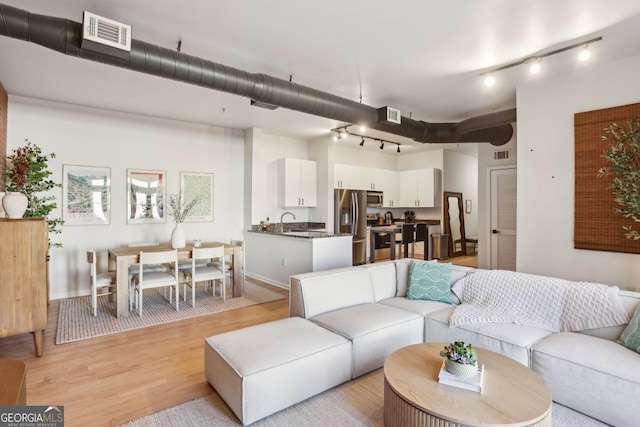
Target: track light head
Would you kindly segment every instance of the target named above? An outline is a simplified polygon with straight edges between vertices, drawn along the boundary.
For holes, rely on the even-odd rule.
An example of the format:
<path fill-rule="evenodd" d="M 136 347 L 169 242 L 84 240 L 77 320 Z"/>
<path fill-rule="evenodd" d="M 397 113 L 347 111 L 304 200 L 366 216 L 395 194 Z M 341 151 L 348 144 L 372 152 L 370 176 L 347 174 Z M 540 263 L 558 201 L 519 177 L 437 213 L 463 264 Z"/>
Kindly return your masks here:
<path fill-rule="evenodd" d="M 361 139 L 361 141 L 359 145 L 362 146 L 360 147 L 364 146 L 365 140 L 363 136 Z"/>
<path fill-rule="evenodd" d="M 381 144 L 379 148 L 381 150 L 383 150 L 384 146 L 384 142 L 381 142 Z"/>
<path fill-rule="evenodd" d="M 493 74 L 489 74 L 485 76 L 484 81 L 484 85 L 487 87 L 491 87 L 495 86 L 496 82 L 496 79 L 494 75 Z"/>
<path fill-rule="evenodd" d="M 541 69 L 541 62 L 540 64 L 541 59 L 539 58 L 537 58 L 533 61 L 532 61 L 529 67 L 529 69 L 530 73 L 535 74 L 539 73 Z"/>
<path fill-rule="evenodd" d="M 585 44 L 580 50 L 577 56 L 578 61 L 583 62 L 589 60 L 591 56 L 591 52 L 588 44 Z"/>
<path fill-rule="evenodd" d="M 400 153 L 401 152 L 400 145 L 401 144 L 398 144 L 397 149 L 397 153 Z"/>

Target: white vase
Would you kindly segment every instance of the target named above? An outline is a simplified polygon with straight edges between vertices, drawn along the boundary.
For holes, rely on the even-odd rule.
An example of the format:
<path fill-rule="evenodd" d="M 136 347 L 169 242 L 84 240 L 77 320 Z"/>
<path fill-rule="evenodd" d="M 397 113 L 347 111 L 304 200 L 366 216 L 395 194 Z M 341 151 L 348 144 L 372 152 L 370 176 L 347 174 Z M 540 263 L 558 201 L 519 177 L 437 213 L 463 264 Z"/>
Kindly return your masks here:
<path fill-rule="evenodd" d="M 23 194 L 19 192 L 7 192 L 2 199 L 2 205 L 4 210 L 7 217 L 13 219 L 22 218 L 27 208 L 28 202 L 27 197 Z"/>
<path fill-rule="evenodd" d="M 171 235 L 171 246 L 175 249 L 184 248 L 186 245 L 185 233 L 182 227 L 182 223 L 176 223 L 173 231 Z"/>

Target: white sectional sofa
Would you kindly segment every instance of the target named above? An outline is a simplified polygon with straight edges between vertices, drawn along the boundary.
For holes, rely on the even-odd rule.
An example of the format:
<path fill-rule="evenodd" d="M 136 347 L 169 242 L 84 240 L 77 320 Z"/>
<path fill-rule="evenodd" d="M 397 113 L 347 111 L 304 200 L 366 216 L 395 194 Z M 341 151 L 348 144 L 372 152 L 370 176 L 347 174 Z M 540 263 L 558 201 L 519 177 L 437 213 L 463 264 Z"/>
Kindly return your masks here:
<path fill-rule="evenodd" d="M 441 342 L 464 341 L 505 355 L 532 369 L 545 380 L 552 393 L 553 400 L 606 423 L 618 426 L 637 425 L 640 415 L 640 407 L 637 403 L 640 392 L 640 354 L 615 342 L 627 325 L 622 325 L 572 332 L 555 332 L 524 324 L 494 322 L 472 323 L 451 327 L 448 321 L 460 300 L 451 292 L 452 304 L 436 301 L 407 299 L 410 260 L 402 260 L 295 275 L 290 278 L 290 316 L 302 319 L 337 335 L 350 344 L 350 377 L 354 378 L 383 366 L 385 359 L 398 348 L 421 342 Z M 244 393 L 243 387 L 258 389 L 269 385 L 243 381 L 240 366 L 246 366 L 248 359 L 259 360 L 260 370 L 271 364 L 281 370 L 294 369 L 300 364 L 298 359 L 313 360 L 297 351 L 294 358 L 283 356 L 291 346 L 308 345 L 309 336 L 302 337 L 294 333 L 275 339 L 276 334 L 282 334 L 284 319 L 270 324 L 259 331 L 248 328 L 209 338 L 205 344 L 205 364 L 207 377 L 243 423 L 248 424 L 260 418 L 248 418 L 234 409 L 241 399 L 247 405 L 262 406 L 260 402 L 246 402 L 245 396 L 256 395 L 255 389 Z M 270 354 L 267 361 L 259 352 L 251 353 L 251 344 L 242 346 L 242 352 L 230 344 L 248 336 L 261 335 L 260 346 L 270 341 L 269 332 L 278 343 L 281 355 Z M 640 293 L 620 291 L 618 297 L 624 309 L 623 316 L 631 318 L 640 300 Z M 302 397 L 284 399 L 282 404 L 258 411 L 261 418 L 309 397 L 309 392 Z M 451 266 L 450 285 L 471 274 L 483 271 L 465 267 Z M 230 388 L 220 378 L 219 372 L 234 372 L 233 397 L 225 398 L 225 389 Z M 323 385 L 305 388 L 318 392 L 345 379 L 344 374 Z M 287 387 L 277 389 L 280 394 L 296 396 L 295 381 Z M 307 377 L 305 372 L 299 372 L 304 383 L 319 380 Z M 342 350 L 337 363 L 345 363 Z M 541 282 L 546 279 L 535 275 Z"/>

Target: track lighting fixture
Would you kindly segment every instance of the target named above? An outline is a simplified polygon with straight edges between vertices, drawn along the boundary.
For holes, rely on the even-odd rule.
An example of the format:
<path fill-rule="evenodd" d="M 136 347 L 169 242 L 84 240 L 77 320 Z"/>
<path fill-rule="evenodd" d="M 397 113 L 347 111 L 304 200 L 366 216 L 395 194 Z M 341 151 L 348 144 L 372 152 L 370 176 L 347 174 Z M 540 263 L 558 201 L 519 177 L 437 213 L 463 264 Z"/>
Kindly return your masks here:
<path fill-rule="evenodd" d="M 532 61 L 529 67 L 529 69 L 530 73 L 535 74 L 539 73 L 541 69 L 541 65 L 540 63 L 541 59 L 539 58 L 537 58 L 533 61 Z"/>
<path fill-rule="evenodd" d="M 540 73 L 541 67 L 541 59 L 553 55 L 577 48 L 581 48 L 577 59 L 584 62 L 590 58 L 589 44 L 602 40 L 602 37 L 597 37 L 580 43 L 571 45 L 541 54 L 524 58 L 518 61 L 488 70 L 479 75 L 484 78 L 485 86 L 490 87 L 494 86 L 496 83 L 495 73 L 497 72 L 524 64 L 529 64 L 529 71 L 534 74 Z"/>
<path fill-rule="evenodd" d="M 366 138 L 380 143 L 379 149 L 383 151 L 385 143 L 390 144 L 395 144 L 397 147 L 396 153 L 401 153 L 400 146 L 401 145 L 399 142 L 391 141 L 360 134 L 353 132 L 348 129 L 351 126 L 355 125 L 347 125 L 332 129 L 333 137 L 332 136 L 333 141 L 337 141 L 341 139 L 345 138 L 350 135 L 362 138 L 358 144 L 363 148 Z M 358 128 L 362 130 L 362 127 Z"/>
<path fill-rule="evenodd" d="M 496 83 L 496 79 L 494 75 L 492 74 L 488 74 L 487 76 L 486 74 L 484 81 L 484 85 L 487 87 L 493 87 Z"/>
<path fill-rule="evenodd" d="M 578 61 L 583 62 L 589 60 L 591 56 L 591 52 L 588 44 L 585 44 L 580 50 L 577 56 Z"/>

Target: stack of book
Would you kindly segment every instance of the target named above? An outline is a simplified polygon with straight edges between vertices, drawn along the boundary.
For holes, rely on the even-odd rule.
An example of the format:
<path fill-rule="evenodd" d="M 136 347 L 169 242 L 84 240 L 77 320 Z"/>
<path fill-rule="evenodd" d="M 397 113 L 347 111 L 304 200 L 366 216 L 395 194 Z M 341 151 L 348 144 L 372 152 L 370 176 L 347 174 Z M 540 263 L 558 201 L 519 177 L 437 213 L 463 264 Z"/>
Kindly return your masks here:
<path fill-rule="evenodd" d="M 456 376 L 445 370 L 444 360 L 439 374 L 438 381 L 439 383 L 477 392 L 482 392 L 484 365 L 478 365 L 478 372 L 474 375 L 467 377 Z"/>

